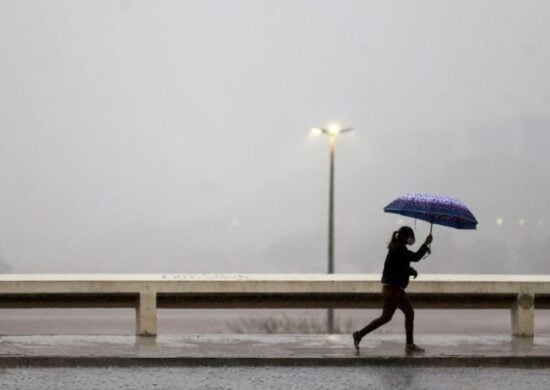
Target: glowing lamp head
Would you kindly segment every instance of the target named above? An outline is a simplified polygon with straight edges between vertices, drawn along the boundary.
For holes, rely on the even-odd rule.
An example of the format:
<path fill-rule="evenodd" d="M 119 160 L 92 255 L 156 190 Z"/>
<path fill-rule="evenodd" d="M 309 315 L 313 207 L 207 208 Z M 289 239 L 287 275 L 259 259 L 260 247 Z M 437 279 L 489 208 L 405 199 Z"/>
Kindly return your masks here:
<path fill-rule="evenodd" d="M 329 135 L 334 136 L 338 135 L 341 131 L 341 126 L 335 123 L 333 124 L 332 124 L 328 127 L 328 131 Z"/>

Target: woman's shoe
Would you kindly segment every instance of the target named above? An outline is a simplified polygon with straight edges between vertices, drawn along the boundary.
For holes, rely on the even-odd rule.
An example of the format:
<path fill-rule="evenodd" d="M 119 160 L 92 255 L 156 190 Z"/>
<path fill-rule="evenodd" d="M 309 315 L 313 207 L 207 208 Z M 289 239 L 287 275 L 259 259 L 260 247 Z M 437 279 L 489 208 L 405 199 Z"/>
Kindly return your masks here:
<path fill-rule="evenodd" d="M 358 332 L 353 332 L 353 338 L 354 346 L 356 349 L 358 355 L 359 353 L 359 344 L 361 340 L 361 338 Z"/>
<path fill-rule="evenodd" d="M 409 353 L 422 353 L 426 350 L 420 347 L 415 344 L 407 344 L 406 347 L 406 352 Z"/>

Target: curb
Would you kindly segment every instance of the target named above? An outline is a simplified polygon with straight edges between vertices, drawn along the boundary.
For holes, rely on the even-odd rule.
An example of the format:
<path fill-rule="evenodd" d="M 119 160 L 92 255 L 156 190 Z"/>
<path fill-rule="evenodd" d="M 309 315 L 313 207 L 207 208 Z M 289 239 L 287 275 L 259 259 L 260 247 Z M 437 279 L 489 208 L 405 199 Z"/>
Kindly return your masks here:
<path fill-rule="evenodd" d="M 28 357 L 18 356 L 1 356 L 0 361 L 0 368 L 17 368 L 82 367 L 159 367 L 163 366 L 174 367 L 207 367 L 271 366 L 282 367 L 315 367 L 338 366 L 345 367 L 368 366 L 421 366 L 454 367 L 503 367 L 526 368 L 550 368 L 550 356 L 490 356 L 460 356 L 438 357 L 364 357 L 342 358 L 321 357 L 315 358 L 295 358 L 291 357 L 271 358 L 237 357 L 159 357 L 80 357 L 46 356 Z"/>

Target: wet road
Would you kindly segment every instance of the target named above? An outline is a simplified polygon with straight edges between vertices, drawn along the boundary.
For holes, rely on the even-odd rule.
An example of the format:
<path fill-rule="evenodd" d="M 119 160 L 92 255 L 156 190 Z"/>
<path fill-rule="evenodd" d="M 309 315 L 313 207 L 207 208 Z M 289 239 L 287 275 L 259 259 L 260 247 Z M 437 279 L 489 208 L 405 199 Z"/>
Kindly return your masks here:
<path fill-rule="evenodd" d="M 276 389 L 425 389 L 429 390 L 464 389 L 550 389 L 550 371 L 543 369 L 486 368 L 392 367 L 223 367 L 219 368 L 199 367 L 116 368 L 21 368 L 0 370 L 0 388 L 6 390 L 17 389 L 21 390 L 96 389 L 106 390 L 115 389 Z"/>
<path fill-rule="evenodd" d="M 550 336 L 542 335 L 531 339 L 513 338 L 509 336 L 419 335 L 417 341 L 427 349 L 425 355 L 409 357 L 404 354 L 404 335 L 373 335 L 362 342 L 361 356 L 355 356 L 350 335 L 163 335 L 154 338 L 144 338 L 129 336 L 0 336 L 0 368 L 0 390 L 95 389 L 282 389 L 499 389 L 550 389 L 550 371 L 547 366 L 550 353 Z M 93 359 L 92 364 L 87 366 L 78 363 L 79 359 Z M 495 360 L 505 363 L 494 367 Z M 283 364 L 274 367 L 274 359 Z M 480 361 L 485 361 L 484 367 L 478 367 Z M 436 362 L 444 363 L 446 367 L 438 366 Z"/>
<path fill-rule="evenodd" d="M 119 360 L 153 359 L 161 364 L 163 359 L 180 359 L 205 362 L 214 359 L 223 361 L 245 359 L 259 360 L 280 359 L 298 361 L 311 359 L 337 361 L 354 361 L 361 360 L 368 366 L 372 360 L 406 358 L 404 335 L 372 334 L 361 341 L 361 355 L 356 357 L 350 334 L 336 335 L 290 335 L 198 334 L 196 335 L 161 335 L 157 337 L 57 335 L 7 336 L 0 336 L 0 367 L 9 367 L 10 362 L 19 358 L 37 360 L 44 358 L 54 358 L 58 360 L 92 358 L 100 361 Z M 414 357 L 415 360 L 451 359 L 468 360 L 479 358 L 508 359 L 535 361 L 548 361 L 550 356 L 550 335 L 542 335 L 532 338 L 514 338 L 509 336 L 419 335 L 416 339 L 417 343 L 426 348 L 426 353 Z M 108 366 L 113 364 L 105 363 L 102 366 Z"/>

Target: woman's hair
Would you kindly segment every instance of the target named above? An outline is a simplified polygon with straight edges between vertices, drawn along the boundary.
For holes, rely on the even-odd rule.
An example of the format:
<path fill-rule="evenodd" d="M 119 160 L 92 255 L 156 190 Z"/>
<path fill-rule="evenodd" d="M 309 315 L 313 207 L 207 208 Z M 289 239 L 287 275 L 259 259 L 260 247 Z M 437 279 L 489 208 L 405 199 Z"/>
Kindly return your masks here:
<path fill-rule="evenodd" d="M 402 226 L 401 228 L 396 231 L 395 230 L 392 234 L 391 239 L 388 245 L 388 249 L 393 249 L 398 244 L 406 244 L 408 238 L 412 236 L 413 238 L 414 236 L 414 232 L 412 228 L 408 226 Z"/>

